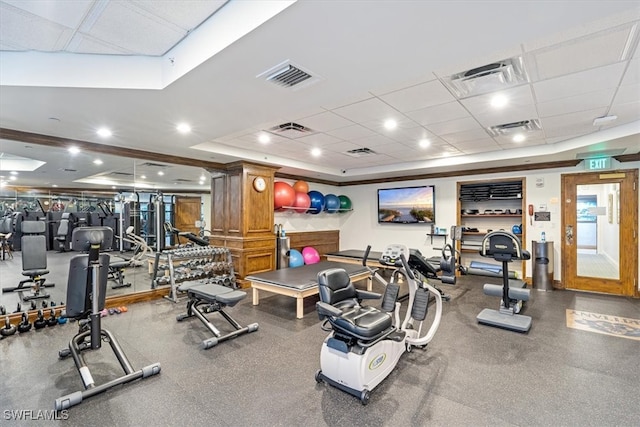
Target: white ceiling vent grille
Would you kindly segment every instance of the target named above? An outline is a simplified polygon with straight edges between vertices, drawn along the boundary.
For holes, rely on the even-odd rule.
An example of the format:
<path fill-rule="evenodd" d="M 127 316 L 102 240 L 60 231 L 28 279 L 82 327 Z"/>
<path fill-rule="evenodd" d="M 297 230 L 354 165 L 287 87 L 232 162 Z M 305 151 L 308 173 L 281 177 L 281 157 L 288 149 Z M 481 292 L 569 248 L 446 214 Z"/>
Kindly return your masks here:
<path fill-rule="evenodd" d="M 293 122 L 288 122 L 273 127 L 269 129 L 269 132 L 282 136 L 293 139 L 298 138 L 309 135 L 315 132 L 309 128 L 297 123 Z"/>
<path fill-rule="evenodd" d="M 504 89 L 522 84 L 528 82 L 528 77 L 523 62 L 522 57 L 514 57 L 478 67 L 452 75 L 443 79 L 443 83 L 449 87 L 456 96 L 460 99 Z"/>
<path fill-rule="evenodd" d="M 364 148 L 353 149 L 346 152 L 347 155 L 354 157 L 361 157 L 373 155 L 376 155 L 377 153 L 369 148 L 363 147 Z"/>
<path fill-rule="evenodd" d="M 512 135 L 516 133 L 523 133 L 539 131 L 541 130 L 540 122 L 536 119 L 532 119 L 530 120 L 526 120 L 492 126 L 488 128 L 489 133 L 493 136 Z"/>
<path fill-rule="evenodd" d="M 300 66 L 293 64 L 288 60 L 279 64 L 260 74 L 255 77 L 263 78 L 267 81 L 286 88 L 290 88 L 296 90 L 310 85 L 320 80 L 319 76 L 315 75 L 309 71 Z"/>
<path fill-rule="evenodd" d="M 112 172 L 108 175 L 112 176 L 129 177 L 135 176 L 131 173 L 125 172 Z"/>

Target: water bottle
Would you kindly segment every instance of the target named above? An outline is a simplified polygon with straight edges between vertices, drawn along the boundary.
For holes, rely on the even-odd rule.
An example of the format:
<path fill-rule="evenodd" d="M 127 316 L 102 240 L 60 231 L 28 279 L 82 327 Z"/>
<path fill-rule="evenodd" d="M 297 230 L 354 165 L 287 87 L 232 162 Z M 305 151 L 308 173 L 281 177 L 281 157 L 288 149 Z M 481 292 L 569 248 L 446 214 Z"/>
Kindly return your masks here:
<path fill-rule="evenodd" d="M 544 231 L 541 234 L 541 242 L 544 243 L 546 242 L 546 235 Z"/>

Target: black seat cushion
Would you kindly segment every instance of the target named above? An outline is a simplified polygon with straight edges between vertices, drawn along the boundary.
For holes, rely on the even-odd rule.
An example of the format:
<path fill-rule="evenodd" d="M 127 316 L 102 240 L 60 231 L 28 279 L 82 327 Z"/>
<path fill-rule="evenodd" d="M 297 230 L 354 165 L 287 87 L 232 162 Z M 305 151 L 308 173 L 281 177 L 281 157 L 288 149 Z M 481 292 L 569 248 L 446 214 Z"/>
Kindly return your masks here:
<path fill-rule="evenodd" d="M 340 316 L 331 320 L 332 325 L 345 332 L 359 337 L 370 338 L 374 338 L 383 333 L 392 326 L 392 316 L 388 313 L 384 312 L 372 307 L 356 307 L 344 313 Z"/>

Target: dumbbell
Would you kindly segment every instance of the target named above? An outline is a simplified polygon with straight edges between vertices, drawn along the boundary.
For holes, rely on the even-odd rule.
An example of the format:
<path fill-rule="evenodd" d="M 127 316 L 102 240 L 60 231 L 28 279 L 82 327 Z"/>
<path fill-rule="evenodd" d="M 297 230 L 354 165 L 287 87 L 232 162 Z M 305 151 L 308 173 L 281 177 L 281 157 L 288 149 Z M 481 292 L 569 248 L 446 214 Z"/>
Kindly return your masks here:
<path fill-rule="evenodd" d="M 21 303 L 19 301 L 17 304 L 17 307 L 15 311 L 14 312 L 14 313 L 18 313 L 22 311 Z"/>
<path fill-rule="evenodd" d="M 60 315 L 57 320 L 58 322 L 58 324 L 65 324 L 67 321 L 66 313 L 61 311 L 60 314 Z"/>
<path fill-rule="evenodd" d="M 44 317 L 44 316 L 42 309 L 38 310 L 37 317 L 34 322 L 33 325 L 37 331 L 38 330 L 41 329 L 47 326 L 47 321 Z"/>
<path fill-rule="evenodd" d="M 30 304 L 30 308 L 31 310 L 35 310 L 37 307 L 37 305 L 35 301 L 33 299 Z"/>
<path fill-rule="evenodd" d="M 0 305 L 0 315 L 6 315 L 6 310 L 4 306 L 2 305 Z"/>
<path fill-rule="evenodd" d="M 16 327 L 10 324 L 9 316 L 5 316 L 5 324 L 4 328 L 0 329 L 0 336 L 5 337 L 7 337 L 15 334 L 16 332 Z"/>
<path fill-rule="evenodd" d="M 42 304 L 42 308 L 47 308 L 48 306 L 48 305 L 47 301 L 44 301 L 43 299 Z"/>
<path fill-rule="evenodd" d="M 20 323 L 18 324 L 17 328 L 18 332 L 23 333 L 29 332 L 31 329 L 32 325 L 29 321 L 28 316 L 26 312 L 22 312 L 22 319 Z"/>
<path fill-rule="evenodd" d="M 55 315 L 55 311 L 52 307 L 50 310 L 49 317 L 47 320 L 47 326 L 51 327 L 56 325 L 58 324 L 58 320 Z"/>

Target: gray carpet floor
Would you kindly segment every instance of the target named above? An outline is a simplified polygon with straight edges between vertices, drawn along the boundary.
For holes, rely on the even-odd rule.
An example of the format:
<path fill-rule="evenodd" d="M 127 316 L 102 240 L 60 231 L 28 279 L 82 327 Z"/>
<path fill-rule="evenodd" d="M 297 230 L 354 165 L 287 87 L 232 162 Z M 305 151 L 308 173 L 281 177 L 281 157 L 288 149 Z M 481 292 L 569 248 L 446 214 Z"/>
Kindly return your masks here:
<path fill-rule="evenodd" d="M 259 330 L 204 350 L 199 347 L 202 340 L 212 336 L 196 318 L 179 323 L 174 318 L 185 310 L 186 302 L 173 303 L 165 299 L 131 305 L 128 312 L 103 318 L 103 327 L 115 333 L 135 369 L 158 361 L 162 367 L 161 374 L 116 387 L 69 409 L 62 420 L 50 421 L 46 424 L 72 426 L 346 426 L 496 426 L 638 426 L 640 418 L 638 399 L 640 341 L 566 328 L 566 308 L 640 319 L 640 300 L 567 291 L 535 292 L 523 312 L 533 318 L 533 325 L 527 335 L 481 325 L 476 323 L 476 315 L 485 307 L 496 308 L 499 300 L 482 294 L 481 285 L 493 279 L 463 275 L 455 286 L 440 285 L 453 297 L 445 303 L 442 324 L 428 348 L 403 354 L 395 370 L 373 391 L 368 406 L 362 406 L 358 399 L 314 379 L 324 336 L 315 309 L 316 296 L 305 299 L 305 318 L 295 319 L 295 299 L 282 296 L 261 297 L 260 305 L 252 306 L 250 295 L 227 312 L 243 325 L 259 322 Z M 52 410 L 56 398 L 83 388 L 72 359 L 59 360 L 57 354 L 77 331 L 75 322 L 5 338 L 0 343 L 0 425 L 35 425 L 35 421 L 10 419 L 10 410 Z M 101 350 L 88 352 L 86 356 L 97 384 L 120 375 L 121 371 L 107 344 Z M 209 316 L 220 329 L 229 326 L 218 314 Z"/>

